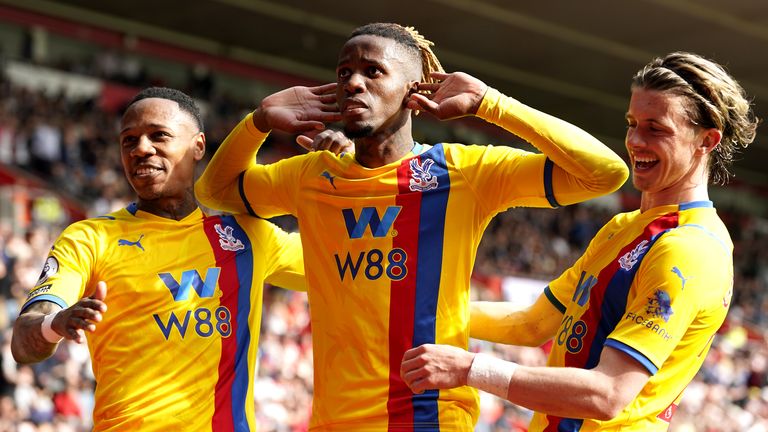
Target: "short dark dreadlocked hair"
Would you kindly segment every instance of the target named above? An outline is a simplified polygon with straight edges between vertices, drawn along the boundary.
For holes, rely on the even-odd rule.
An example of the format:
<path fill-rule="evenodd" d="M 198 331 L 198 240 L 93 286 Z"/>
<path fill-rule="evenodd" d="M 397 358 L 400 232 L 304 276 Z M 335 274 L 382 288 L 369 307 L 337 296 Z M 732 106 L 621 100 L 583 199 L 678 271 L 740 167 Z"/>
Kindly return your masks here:
<path fill-rule="evenodd" d="M 357 28 L 351 34 L 349 39 L 362 35 L 370 35 L 382 37 L 394 40 L 403 46 L 411 50 L 421 62 L 422 72 L 422 82 L 429 83 L 437 81 L 430 76 L 431 72 L 444 72 L 443 68 L 436 56 L 431 49 L 434 43 L 426 39 L 413 27 L 405 27 L 395 23 L 370 23 Z"/>
<path fill-rule="evenodd" d="M 710 154 L 709 165 L 709 181 L 715 184 L 726 184 L 732 175 L 729 169 L 736 153 L 745 148 L 755 139 L 757 126 L 759 122 L 741 85 L 727 73 L 723 67 L 712 61 L 695 54 L 684 52 L 673 52 L 662 58 L 656 58 L 637 72 L 632 81 L 632 88 L 641 88 L 649 90 L 668 91 L 687 98 L 687 113 L 693 123 L 705 128 L 716 128 L 723 133 L 721 141 Z"/>
<path fill-rule="evenodd" d="M 170 100 L 176 102 L 179 106 L 181 110 L 190 114 L 195 121 L 198 127 L 200 132 L 204 132 L 204 127 L 201 113 L 199 108 L 193 99 L 185 93 L 175 89 L 164 87 L 148 87 L 141 91 L 131 100 L 126 109 L 138 101 L 149 98 L 158 98 Z"/>

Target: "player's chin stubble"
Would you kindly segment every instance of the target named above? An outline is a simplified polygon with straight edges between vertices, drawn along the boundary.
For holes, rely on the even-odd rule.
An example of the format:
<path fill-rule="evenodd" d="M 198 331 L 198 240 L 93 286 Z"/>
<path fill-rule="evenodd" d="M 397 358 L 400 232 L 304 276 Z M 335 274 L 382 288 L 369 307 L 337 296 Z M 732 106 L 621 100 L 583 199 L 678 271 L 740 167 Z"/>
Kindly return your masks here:
<path fill-rule="evenodd" d="M 344 134 L 350 139 L 363 138 L 372 136 L 373 132 L 373 126 L 363 126 L 362 128 L 356 129 L 351 129 L 348 127 L 344 127 Z"/>

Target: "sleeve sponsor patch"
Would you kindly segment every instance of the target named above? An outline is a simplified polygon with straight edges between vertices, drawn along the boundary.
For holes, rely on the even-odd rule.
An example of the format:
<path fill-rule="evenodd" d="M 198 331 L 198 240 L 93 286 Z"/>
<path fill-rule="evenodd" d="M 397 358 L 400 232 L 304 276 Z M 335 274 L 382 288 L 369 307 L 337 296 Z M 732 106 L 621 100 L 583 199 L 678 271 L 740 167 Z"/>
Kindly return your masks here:
<path fill-rule="evenodd" d="M 57 259 L 53 256 L 49 256 L 46 261 L 40 276 L 38 280 L 35 284 L 36 287 L 44 283 L 52 276 L 58 273 L 59 268 L 59 264 Z"/>
<path fill-rule="evenodd" d="M 636 313 L 632 312 L 627 312 L 623 318 L 630 321 L 635 323 L 634 324 L 646 327 L 649 330 L 653 332 L 664 339 L 664 341 L 668 341 L 672 339 L 673 335 L 668 332 L 666 328 L 661 325 L 658 321 L 654 321 L 653 317 L 647 317 L 641 314 Z"/>
<path fill-rule="evenodd" d="M 664 322 L 668 322 L 672 314 L 674 313 L 671 306 L 671 299 L 669 295 L 666 291 L 657 289 L 652 297 L 648 297 L 648 303 L 646 309 L 646 313 L 656 318 L 662 318 Z"/>
<path fill-rule="evenodd" d="M 49 291 L 52 285 L 53 284 L 48 284 L 35 289 L 28 294 L 27 300 L 28 300 L 36 296 L 44 293 Z"/>

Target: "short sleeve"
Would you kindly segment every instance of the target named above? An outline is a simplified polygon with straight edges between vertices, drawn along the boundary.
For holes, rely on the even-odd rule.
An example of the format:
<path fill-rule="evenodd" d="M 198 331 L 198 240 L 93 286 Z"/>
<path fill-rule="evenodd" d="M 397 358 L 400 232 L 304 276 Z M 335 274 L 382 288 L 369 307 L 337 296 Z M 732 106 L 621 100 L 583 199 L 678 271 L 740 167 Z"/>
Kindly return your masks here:
<path fill-rule="evenodd" d="M 95 261 L 95 249 L 98 243 L 97 235 L 92 227 L 81 223 L 76 223 L 66 228 L 55 242 L 46 260 L 39 278 L 21 309 L 22 311 L 32 304 L 39 301 L 47 301 L 55 303 L 63 308 L 67 308 L 76 302 L 84 295 L 85 289 L 89 283 Z"/>

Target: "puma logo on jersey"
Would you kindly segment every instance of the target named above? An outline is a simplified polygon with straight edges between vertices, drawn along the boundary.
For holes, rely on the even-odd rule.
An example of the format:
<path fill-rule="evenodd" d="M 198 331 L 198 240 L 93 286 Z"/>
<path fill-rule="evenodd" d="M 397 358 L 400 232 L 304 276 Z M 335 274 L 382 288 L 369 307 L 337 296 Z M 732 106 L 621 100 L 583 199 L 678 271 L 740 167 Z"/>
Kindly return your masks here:
<path fill-rule="evenodd" d="M 144 247 L 142 246 L 140 242 L 144 236 L 144 234 L 141 234 L 139 238 L 135 242 L 123 239 L 119 239 L 118 242 L 118 246 L 135 246 L 142 250 L 143 251 L 145 251 Z"/>
<path fill-rule="evenodd" d="M 678 276 L 681 280 L 682 284 L 682 288 L 680 288 L 684 290 L 686 282 L 692 277 L 687 278 L 683 275 L 681 270 L 677 267 L 673 266 L 671 270 L 671 272 L 672 272 Z"/>
<path fill-rule="evenodd" d="M 328 171 L 324 171 L 319 175 L 322 177 L 328 180 L 331 185 L 335 190 L 336 188 L 334 181 L 335 177 L 331 175 Z"/>

